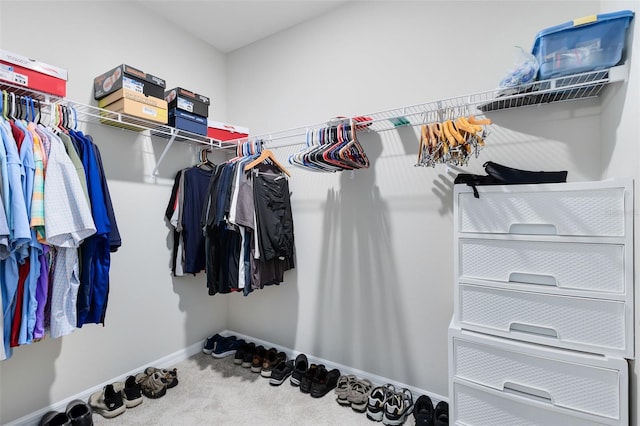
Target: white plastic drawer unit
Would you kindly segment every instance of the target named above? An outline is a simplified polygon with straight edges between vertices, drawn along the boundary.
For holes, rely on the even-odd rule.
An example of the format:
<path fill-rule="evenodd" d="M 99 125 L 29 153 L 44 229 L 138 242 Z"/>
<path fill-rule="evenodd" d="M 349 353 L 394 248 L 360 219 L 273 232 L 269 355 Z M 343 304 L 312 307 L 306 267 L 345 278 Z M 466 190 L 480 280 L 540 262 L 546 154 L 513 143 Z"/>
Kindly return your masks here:
<path fill-rule="evenodd" d="M 540 288 L 555 288 L 563 290 L 578 290 L 594 292 L 594 297 L 605 297 L 609 294 L 625 295 L 629 285 L 626 280 L 632 281 L 632 275 L 625 276 L 625 246 L 621 244 L 590 244 L 574 242 L 540 241 L 500 239 L 482 239 L 462 238 L 458 240 L 459 279 L 477 279 L 505 283 L 524 283 L 534 285 Z"/>
<path fill-rule="evenodd" d="M 633 358 L 633 313 L 623 301 L 556 295 L 530 291 L 515 290 L 463 283 L 459 283 L 457 290 L 457 298 L 454 302 L 454 324 L 459 327 L 509 338 L 528 341 L 570 349 L 593 353 Z"/>
<path fill-rule="evenodd" d="M 461 332 L 453 328 L 450 332 L 452 336 L 452 379 L 466 381 L 487 387 L 499 392 L 516 396 L 516 400 L 541 402 L 551 407 L 562 409 L 569 413 L 579 413 L 616 424 L 620 422 L 624 424 L 628 418 L 628 364 L 623 358 L 612 358 L 583 354 L 536 345 L 488 337 L 471 332 Z M 561 424 L 556 421 L 550 424 Z"/>
<path fill-rule="evenodd" d="M 480 233 L 611 237 L 623 237 L 631 232 L 633 216 L 632 194 L 633 188 L 631 179 L 620 178 L 597 182 L 527 185 L 478 186 L 479 198 L 475 198 L 471 188 L 465 185 L 456 185 L 454 206 L 458 211 L 453 214 L 457 219 L 456 225 L 458 233 Z"/>
<path fill-rule="evenodd" d="M 581 417 L 535 401 L 523 401 L 511 395 L 505 395 L 496 391 L 467 383 L 462 383 L 455 381 L 453 385 L 450 410 L 450 420 L 452 425 L 467 426 L 594 426 L 622 424 L 624 423 L 609 423 Z"/>

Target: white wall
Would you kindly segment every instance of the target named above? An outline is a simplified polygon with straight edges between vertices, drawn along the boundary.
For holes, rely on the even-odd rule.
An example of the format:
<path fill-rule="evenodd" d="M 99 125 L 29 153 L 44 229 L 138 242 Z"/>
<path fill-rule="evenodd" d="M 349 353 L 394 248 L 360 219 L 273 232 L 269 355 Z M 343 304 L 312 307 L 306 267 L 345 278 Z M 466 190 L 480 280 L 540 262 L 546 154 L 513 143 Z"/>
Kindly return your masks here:
<path fill-rule="evenodd" d="M 292 167 L 291 184 L 298 266 L 280 287 L 263 290 L 263 294 L 229 300 L 229 328 L 424 389 L 435 395 L 447 396 L 447 327 L 453 310 L 452 243 L 452 180 L 458 170 L 414 168 L 418 141 L 412 130 L 404 129 L 359 137 L 373 165 L 370 169 L 327 176 Z M 316 123 L 338 115 L 355 115 L 494 89 L 513 60 L 513 45 L 530 49 L 538 30 L 599 11 L 600 2 L 429 2 L 356 2 L 228 55 L 229 117 L 259 133 Z M 596 180 L 601 176 L 599 101 L 583 101 L 496 113 L 488 146 L 467 170 L 477 173 L 488 159 L 531 170 L 568 170 L 570 181 Z M 279 148 L 275 140 L 271 145 L 282 163 L 302 145 Z"/>
<path fill-rule="evenodd" d="M 17 348 L 11 359 L 0 363 L 0 423 L 5 423 L 73 395 L 200 341 L 211 332 L 226 329 L 226 307 L 224 299 L 207 297 L 203 276 L 173 280 L 169 273 L 168 229 L 162 220 L 171 189 L 169 180 L 178 169 L 194 162 L 194 151 L 184 144 L 175 145 L 161 168 L 161 178 L 155 183 L 147 178 L 166 142 L 107 126 L 92 125 L 83 127 L 93 136 L 100 147 L 123 243 L 122 248 L 111 257 L 111 289 L 105 326 L 87 325 L 70 336 Z M 86 104 L 93 104 L 93 77 L 121 63 L 128 64 L 166 79 L 169 88 L 179 86 L 210 96 L 212 100 L 211 115 L 222 121 L 226 120 L 226 104 L 225 57 L 204 43 L 173 28 L 134 2 L 1 2 L 0 7 L 0 47 L 69 69 L 68 98 Z"/>

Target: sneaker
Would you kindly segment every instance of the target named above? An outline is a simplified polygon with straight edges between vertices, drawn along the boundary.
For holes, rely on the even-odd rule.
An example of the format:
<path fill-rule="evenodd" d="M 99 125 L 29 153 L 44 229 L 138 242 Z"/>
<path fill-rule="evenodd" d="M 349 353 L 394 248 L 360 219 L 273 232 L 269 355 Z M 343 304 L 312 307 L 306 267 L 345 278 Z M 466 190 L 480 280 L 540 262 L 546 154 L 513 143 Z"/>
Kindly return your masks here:
<path fill-rule="evenodd" d="M 412 413 L 414 404 L 411 392 L 407 389 L 402 389 L 402 390 L 393 394 L 391 398 L 388 399 L 384 406 L 384 413 L 382 422 L 386 425 L 391 426 L 402 425 L 405 421 L 407 416 Z"/>
<path fill-rule="evenodd" d="M 101 415 L 106 418 L 113 418 L 125 412 L 126 408 L 123 401 L 121 393 L 115 391 L 112 384 L 108 384 L 100 391 L 98 391 L 91 395 L 89 399 L 89 405 L 93 411 Z"/>
<path fill-rule="evenodd" d="M 357 380 L 351 384 L 347 392 L 346 398 L 349 404 L 353 410 L 360 413 L 364 413 L 367 408 L 369 395 L 373 386 L 369 380 L 365 379 L 360 379 L 362 380 Z"/>
<path fill-rule="evenodd" d="M 72 425 L 71 421 L 66 413 L 62 412 L 50 411 L 43 416 L 40 421 L 39 426 L 63 426 Z"/>
<path fill-rule="evenodd" d="M 306 372 L 309 367 L 308 360 L 305 354 L 300 354 L 295 358 L 294 368 L 291 375 L 290 382 L 292 386 L 299 386 L 302 378 Z"/>
<path fill-rule="evenodd" d="M 252 359 L 251 366 L 251 371 L 255 373 L 261 373 L 262 365 L 267 354 L 267 349 L 262 346 L 257 347 Z"/>
<path fill-rule="evenodd" d="M 167 381 L 164 374 L 163 375 L 160 371 L 156 371 L 149 375 L 141 373 L 136 376 L 136 381 L 141 387 L 143 394 L 147 397 L 153 399 L 159 398 L 165 395 L 167 390 Z"/>
<path fill-rule="evenodd" d="M 234 356 L 234 364 L 239 365 L 241 365 L 247 353 L 250 353 L 252 358 L 255 351 L 255 343 L 251 342 L 250 343 L 246 343 L 239 348 L 236 352 Z"/>
<path fill-rule="evenodd" d="M 204 353 L 210 355 L 215 348 L 216 344 L 220 341 L 224 339 L 224 337 L 218 334 L 214 334 L 214 335 L 207 338 L 204 344 L 202 351 Z"/>
<path fill-rule="evenodd" d="M 347 398 L 347 394 L 352 384 L 359 379 L 354 375 L 341 375 L 338 381 L 336 388 L 335 387 L 336 401 L 341 405 L 346 406 L 350 405 L 350 404 Z"/>
<path fill-rule="evenodd" d="M 115 392 L 120 392 L 122 396 L 126 408 L 132 408 L 137 406 L 143 402 L 141 385 L 135 381 L 135 376 L 128 376 L 125 382 L 116 382 L 113 384 Z"/>
<path fill-rule="evenodd" d="M 426 395 L 421 395 L 416 401 L 414 407 L 413 414 L 415 421 L 416 426 L 434 426 L 434 407 L 431 399 Z"/>
<path fill-rule="evenodd" d="M 274 352 L 267 352 L 267 355 L 264 360 L 262 365 L 261 376 L 267 378 L 271 377 L 272 371 L 279 363 L 287 360 L 287 355 L 283 352 L 277 352 L 274 348 Z"/>
<path fill-rule="evenodd" d="M 241 339 L 237 339 L 234 335 L 217 343 L 211 354 L 215 358 L 219 359 L 235 354 L 236 351 L 245 344 L 245 341 Z"/>
<path fill-rule="evenodd" d="M 314 364 L 311 364 L 305 373 L 302 377 L 300 381 L 300 391 L 303 393 L 309 393 L 311 389 L 313 379 L 318 375 L 319 371 L 326 370 L 323 364 L 318 365 Z"/>
<path fill-rule="evenodd" d="M 73 400 L 67 405 L 66 410 L 66 415 L 70 421 L 73 426 L 93 426 L 92 409 L 88 404 L 81 400 Z"/>
<path fill-rule="evenodd" d="M 291 375 L 294 368 L 294 363 L 292 359 L 287 361 L 282 361 L 273 368 L 269 381 L 270 385 L 277 386 L 281 385 L 287 378 Z"/>
<path fill-rule="evenodd" d="M 152 367 L 148 367 L 144 373 L 148 376 L 152 375 L 153 373 L 158 372 L 165 377 L 167 386 L 167 390 L 177 386 L 178 382 L 177 373 L 177 369 L 173 368 L 172 370 L 166 369 L 160 369 Z"/>
<path fill-rule="evenodd" d="M 324 396 L 336 387 L 338 380 L 341 375 L 339 370 L 335 368 L 327 372 L 327 369 L 320 370 L 313 381 L 311 386 L 310 395 L 315 398 L 320 398 Z"/>
<path fill-rule="evenodd" d="M 434 426 L 447 426 L 449 423 L 448 415 L 449 415 L 448 403 L 444 401 L 439 401 L 435 407 L 434 412 Z"/>
<path fill-rule="evenodd" d="M 256 348 L 255 344 L 254 344 L 250 351 L 246 351 L 241 365 L 244 368 L 249 368 L 252 366 L 253 358 L 256 354 L 258 352 L 264 350 L 264 346 L 257 346 Z"/>
<path fill-rule="evenodd" d="M 369 419 L 375 421 L 381 421 L 383 418 L 385 405 L 387 401 L 395 392 L 394 386 L 390 384 L 385 384 L 377 387 L 372 390 L 369 396 L 366 410 L 366 414 Z"/>

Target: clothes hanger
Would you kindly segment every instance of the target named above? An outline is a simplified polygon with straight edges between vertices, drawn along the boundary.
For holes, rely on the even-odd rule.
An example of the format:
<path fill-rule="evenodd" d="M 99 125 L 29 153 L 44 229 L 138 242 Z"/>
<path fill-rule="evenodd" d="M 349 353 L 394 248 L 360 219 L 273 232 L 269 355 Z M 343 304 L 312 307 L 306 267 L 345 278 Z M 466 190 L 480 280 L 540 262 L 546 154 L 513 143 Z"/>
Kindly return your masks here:
<path fill-rule="evenodd" d="M 259 156 L 248 164 L 246 164 L 244 170 L 247 171 L 253 168 L 264 161 L 268 160 L 279 169 L 288 176 L 290 176 L 290 174 L 286 169 L 275 157 L 271 151 L 267 149 L 263 149 Z"/>

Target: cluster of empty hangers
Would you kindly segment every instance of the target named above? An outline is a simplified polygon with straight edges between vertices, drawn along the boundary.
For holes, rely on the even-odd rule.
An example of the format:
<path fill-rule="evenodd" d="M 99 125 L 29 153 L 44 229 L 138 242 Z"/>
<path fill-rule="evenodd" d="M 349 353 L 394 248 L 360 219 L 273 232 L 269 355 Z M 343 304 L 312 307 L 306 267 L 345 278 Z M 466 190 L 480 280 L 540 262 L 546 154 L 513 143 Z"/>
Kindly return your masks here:
<path fill-rule="evenodd" d="M 361 119 L 352 119 L 339 118 L 329 122 L 326 127 L 310 130 L 306 134 L 306 146 L 299 152 L 290 155 L 289 160 L 290 164 L 310 170 L 321 172 L 332 172 L 368 168 L 370 163 L 363 149 L 356 136 L 356 130 L 367 126 Z"/>
<path fill-rule="evenodd" d="M 434 120 L 421 126 L 418 155 L 416 166 L 427 166 L 434 167 L 438 164 L 461 165 L 466 165 L 471 157 L 477 158 L 480 150 L 485 144 L 485 139 L 489 133 L 485 126 L 491 124 L 491 119 L 478 119 L 472 115 L 466 116 L 460 115 L 455 118 L 455 111 L 448 111 L 446 115 L 450 116 L 443 120 Z"/>

